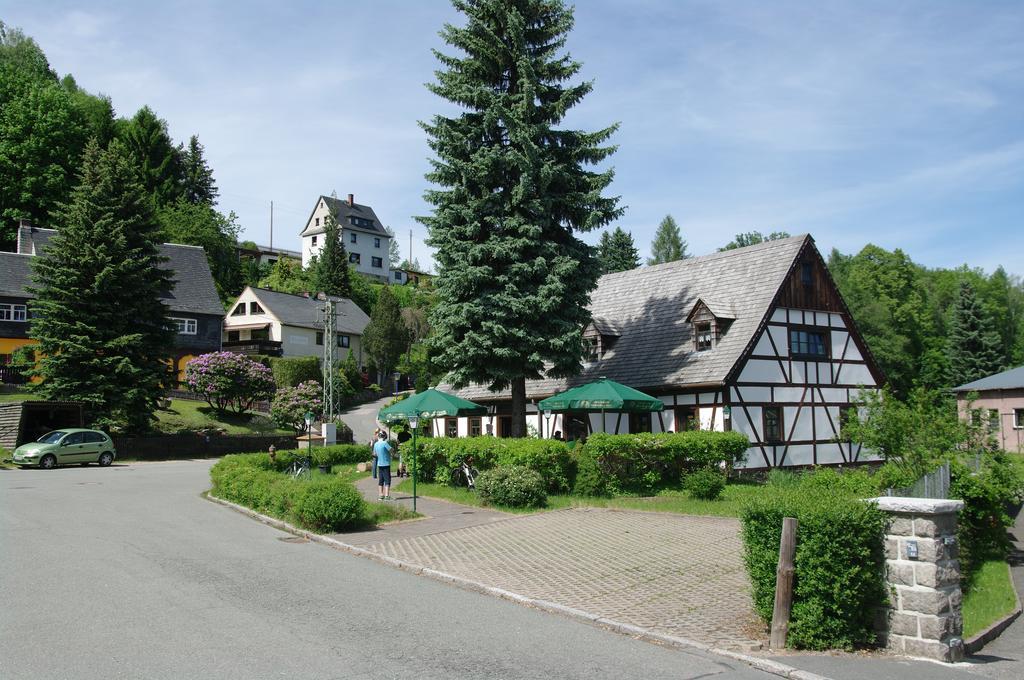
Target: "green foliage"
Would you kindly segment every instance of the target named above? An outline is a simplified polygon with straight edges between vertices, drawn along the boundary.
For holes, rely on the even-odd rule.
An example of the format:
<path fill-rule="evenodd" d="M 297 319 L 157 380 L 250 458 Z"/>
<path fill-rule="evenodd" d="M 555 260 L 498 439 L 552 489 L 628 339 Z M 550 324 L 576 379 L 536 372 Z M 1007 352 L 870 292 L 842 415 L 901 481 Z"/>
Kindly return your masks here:
<path fill-rule="evenodd" d="M 662 264 L 688 258 L 687 247 L 686 241 L 682 239 L 678 225 L 671 215 L 667 215 L 659 225 L 651 246 L 651 256 L 648 260 L 648 265 Z"/>
<path fill-rule="evenodd" d="M 308 271 L 303 269 L 300 262 L 287 258 L 280 258 L 273 266 L 268 275 L 259 281 L 259 287 L 292 294 L 299 294 L 310 292 L 313 288 Z"/>
<path fill-rule="evenodd" d="M 201 246 L 204 250 L 221 299 L 226 302 L 239 294 L 243 287 L 243 274 L 236 248 L 236 240 L 239 230 L 236 216 L 233 212 L 225 216 L 206 203 L 194 203 L 182 198 L 175 202 L 164 206 L 157 211 L 161 229 L 160 239 L 165 242 Z"/>
<path fill-rule="evenodd" d="M 185 383 L 190 391 L 202 395 L 209 405 L 222 415 L 229 409 L 239 414 L 251 409 L 256 401 L 267 399 L 274 394 L 275 384 L 271 370 L 261 363 L 242 355 L 230 352 L 215 352 L 198 356 L 187 363 L 185 370 Z"/>
<path fill-rule="evenodd" d="M 1011 547 L 1006 530 L 1013 525 L 1013 520 L 1007 511 L 1009 507 L 1024 500 L 1024 477 L 1019 468 L 1011 465 L 1007 456 L 1012 455 L 998 452 L 990 455 L 978 456 L 979 468 L 976 472 L 957 460 L 951 464 L 951 482 L 950 497 L 964 500 L 964 506 L 958 517 L 958 536 L 962 574 L 965 589 L 969 589 L 978 570 L 986 560 L 994 559 L 1005 560 Z"/>
<path fill-rule="evenodd" d="M 390 286 L 384 286 L 381 290 L 377 301 L 370 316 L 370 321 L 364 329 L 362 337 L 363 348 L 375 364 L 380 374 L 388 375 L 397 364 L 402 354 L 408 349 L 410 333 L 402 318 L 399 306 Z"/>
<path fill-rule="evenodd" d="M 763 242 L 783 239 L 791 237 L 789 233 L 784 231 L 776 231 L 765 235 L 758 231 L 754 231 L 737 234 L 733 240 L 718 250 L 721 251 L 726 251 L 758 244 Z"/>
<path fill-rule="evenodd" d="M 953 386 L 963 385 L 999 372 L 1002 368 L 1004 354 L 1001 348 L 1002 340 L 994 328 L 991 319 L 986 313 L 976 295 L 973 287 L 968 281 L 960 281 L 958 297 L 952 311 L 952 321 L 949 332 L 948 343 L 950 382 Z"/>
<path fill-rule="evenodd" d="M 612 126 L 593 132 L 561 128 L 564 116 L 592 90 L 591 82 L 570 83 L 582 66 L 562 52 L 573 23 L 572 10 L 557 2 L 512 3 L 505 0 L 455 3 L 466 24 L 447 24 L 440 36 L 459 53 L 455 56 L 435 52 L 442 65 L 430 90 L 462 111 L 452 116 L 438 115 L 422 124 L 435 157 L 426 179 L 436 186 L 424 195 L 434 211 L 422 220 L 429 230 L 428 244 L 436 249 L 438 305 L 431 316 L 433 357 L 456 386 L 477 382 L 500 388 L 512 386 L 513 434 L 525 432 L 525 380 L 545 375 L 560 376 L 578 373 L 582 354 L 581 332 L 590 319 L 587 303 L 601 271 L 591 248 L 575 234 L 599 228 L 622 214 L 617 198 L 602 197 L 614 173 L 585 169 L 608 159 L 615 148 L 606 144 L 616 128 Z"/>
<path fill-rule="evenodd" d="M 305 413 L 312 412 L 315 420 L 321 418 L 323 414 L 323 399 L 322 386 L 314 381 L 306 381 L 294 387 L 284 387 L 277 390 L 271 406 L 271 418 L 282 427 L 290 427 L 297 433 L 306 432 Z"/>
<path fill-rule="evenodd" d="M 370 315 L 376 304 L 379 292 L 379 290 L 385 286 L 376 283 L 357 271 L 351 266 L 349 276 L 351 293 L 350 298 L 361 310 Z"/>
<path fill-rule="evenodd" d="M 597 256 L 600 263 L 602 274 L 631 270 L 640 266 L 640 257 L 631 233 L 623 231 L 620 227 L 616 227 L 612 233 L 603 232 L 599 243 Z"/>
<path fill-rule="evenodd" d="M 269 361 L 274 381 L 278 388 L 295 387 L 303 382 L 310 381 L 320 382 L 323 378 L 319 360 L 314 355 L 306 357 L 272 357 Z"/>
<path fill-rule="evenodd" d="M 342 240 L 341 230 L 334 216 L 329 214 L 325 220 L 325 230 L 323 236 L 323 246 L 310 265 L 310 277 L 313 291 L 323 292 L 329 295 L 347 298 L 351 297 L 351 287 L 348 255 Z"/>
<path fill-rule="evenodd" d="M 623 492 L 648 494 L 662 488 L 679 487 L 684 470 L 722 465 L 730 466 L 743 459 L 750 442 L 745 436 L 735 432 L 688 431 L 679 433 L 646 433 L 617 435 L 598 433 L 591 435 L 579 451 L 580 475 L 586 475 L 584 485 L 577 482 L 577 492 L 592 495 Z"/>
<path fill-rule="evenodd" d="M 724 473 L 712 468 L 703 468 L 685 476 L 683 486 L 686 491 L 694 498 L 702 500 L 715 500 L 719 499 L 726 485 L 726 479 Z"/>
<path fill-rule="evenodd" d="M 578 455 L 578 469 L 572 493 L 577 496 L 604 497 L 611 495 L 609 478 L 603 470 L 597 457 L 588 452 L 584 455 Z"/>
<path fill-rule="evenodd" d="M 339 478 L 317 479 L 310 481 L 296 480 L 281 473 L 294 458 L 293 452 L 281 452 L 274 463 L 267 454 L 227 455 L 211 468 L 212 493 L 216 497 L 242 505 L 261 513 L 292 521 L 306 529 L 323 532 L 337 532 L 365 525 L 368 507 L 351 483 Z"/>
<path fill-rule="evenodd" d="M 168 205 L 183 197 L 183 178 L 182 156 L 180 147 L 175 145 L 168 131 L 167 121 L 159 118 L 148 106 L 144 106 L 126 124 L 121 127 L 119 137 L 134 160 L 137 171 L 144 188 L 152 197 L 158 206 Z"/>
<path fill-rule="evenodd" d="M 753 587 L 755 610 L 766 621 L 771 621 L 782 523 L 783 517 L 795 517 L 798 521 L 793 600 L 788 641 L 794 647 L 820 650 L 836 648 L 849 649 L 874 642 L 873 622 L 877 609 L 884 605 L 886 596 L 884 576 L 884 534 L 888 519 L 877 507 L 850 497 L 839 491 L 827 491 L 827 485 L 813 495 L 802 489 L 774 489 L 753 499 L 742 511 L 741 516 L 746 565 Z"/>
<path fill-rule="evenodd" d="M 517 508 L 528 507 L 543 507 L 546 503 L 545 481 L 539 473 L 527 467 L 519 465 L 508 465 L 481 472 L 476 481 L 477 492 L 485 503 Z"/>
<path fill-rule="evenodd" d="M 219 194 L 212 172 L 204 157 L 204 148 L 196 135 L 192 135 L 187 146 L 182 153 L 181 158 L 182 188 L 181 186 L 182 199 L 192 204 L 212 206 L 216 201 Z"/>
<path fill-rule="evenodd" d="M 564 493 L 573 487 L 576 465 L 565 443 L 553 440 L 498 438 L 487 436 L 463 438 L 429 438 L 419 440 L 417 456 L 421 477 L 425 480 L 434 480 L 446 484 L 451 478 L 451 472 L 467 460 L 480 471 L 500 466 L 517 466 L 529 468 L 540 474 L 546 489 L 552 493 Z"/>
<path fill-rule="evenodd" d="M 122 146 L 115 140 L 105 152 L 92 143 L 85 153 L 80 183 L 59 216 L 62 227 L 50 243 L 48 257 L 32 258 L 35 299 L 29 303 L 34 317 L 30 329 L 40 355 L 39 374 L 43 382 L 33 387 L 45 399 L 80 401 L 84 403 L 89 421 L 103 427 L 122 427 L 135 431 L 145 430 L 167 378 L 162 358 L 169 355 L 173 337 L 161 296 L 173 288 L 170 273 L 158 267 L 161 260 L 157 250 L 157 223 L 148 197 L 143 191 Z"/>
<path fill-rule="evenodd" d="M 351 483 L 338 479 L 315 480 L 305 484 L 295 498 L 294 515 L 302 526 L 320 532 L 336 532 L 355 527 L 364 522 L 366 514 L 366 504 L 358 491 Z"/>

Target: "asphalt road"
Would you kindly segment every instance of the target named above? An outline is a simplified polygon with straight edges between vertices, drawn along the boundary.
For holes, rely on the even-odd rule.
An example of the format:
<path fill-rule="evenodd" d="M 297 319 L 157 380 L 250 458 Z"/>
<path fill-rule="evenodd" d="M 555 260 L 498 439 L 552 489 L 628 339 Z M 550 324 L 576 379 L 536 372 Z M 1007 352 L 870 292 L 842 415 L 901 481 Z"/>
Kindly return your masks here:
<path fill-rule="evenodd" d="M 666 648 L 405 573 L 316 544 L 290 542 L 290 536 L 199 497 L 207 485 L 208 462 L 187 461 L 38 471 L 0 470 L 0 678 L 148 678 L 292 678 L 617 678 L 682 678 L 763 679 L 776 677 L 712 655 Z"/>

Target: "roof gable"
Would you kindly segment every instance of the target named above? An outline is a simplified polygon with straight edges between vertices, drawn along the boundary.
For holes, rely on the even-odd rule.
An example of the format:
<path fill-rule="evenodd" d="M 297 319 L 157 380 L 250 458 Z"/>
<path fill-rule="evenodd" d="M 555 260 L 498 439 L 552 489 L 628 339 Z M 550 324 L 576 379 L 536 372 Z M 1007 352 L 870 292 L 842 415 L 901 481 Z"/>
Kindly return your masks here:
<path fill-rule="evenodd" d="M 963 392 L 1008 389 L 1024 389 L 1024 366 L 1020 366 L 1009 370 L 967 383 L 952 389 L 956 392 Z"/>
<path fill-rule="evenodd" d="M 387 237 L 391 236 L 375 213 L 372 207 L 363 204 L 355 203 L 350 206 L 346 200 L 320 195 L 300 236 L 304 236 L 325 233 L 325 226 L 310 227 L 309 223 L 322 201 L 329 211 L 336 219 L 340 228 L 370 233 L 378 236 Z M 350 216 L 370 221 L 368 225 L 351 225 Z"/>
<path fill-rule="evenodd" d="M 259 302 L 265 312 L 276 318 L 284 325 L 307 328 L 318 329 L 322 327 L 322 318 L 323 302 L 311 297 L 258 288 L 250 288 L 251 293 Z M 361 336 L 370 318 L 350 299 L 332 296 L 331 300 L 335 302 L 336 332 Z"/>

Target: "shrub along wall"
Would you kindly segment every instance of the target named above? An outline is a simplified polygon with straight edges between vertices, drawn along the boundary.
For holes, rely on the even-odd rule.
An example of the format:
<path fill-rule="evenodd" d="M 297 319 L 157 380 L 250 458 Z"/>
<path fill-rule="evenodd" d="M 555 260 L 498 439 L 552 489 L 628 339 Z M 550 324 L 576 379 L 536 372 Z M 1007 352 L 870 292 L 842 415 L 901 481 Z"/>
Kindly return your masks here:
<path fill-rule="evenodd" d="M 451 477 L 451 471 L 460 466 L 464 460 L 471 459 L 473 466 L 482 471 L 501 466 L 519 465 L 539 473 L 549 493 L 567 493 L 572 487 L 576 472 L 576 462 L 567 445 L 561 441 L 541 439 L 508 439 L 483 436 L 468 438 L 425 438 L 418 441 L 417 462 L 420 477 L 425 480 L 433 480 L 439 483 L 447 483 Z M 411 455 L 405 455 L 406 464 L 411 463 Z"/>
<path fill-rule="evenodd" d="M 313 356 L 305 357 L 274 357 L 269 359 L 269 365 L 272 371 L 275 383 L 278 388 L 287 387 L 294 387 L 305 381 L 322 382 L 322 373 L 318 358 Z"/>
<path fill-rule="evenodd" d="M 260 513 L 286 520 L 313 531 L 343 531 L 364 525 L 367 520 L 366 503 L 352 484 L 335 477 L 312 480 L 296 480 L 280 472 L 298 455 L 293 451 L 280 452 L 274 461 L 265 453 L 226 456 L 211 468 L 212 492 L 214 496 L 248 507 Z M 320 459 L 349 463 L 353 453 L 350 449 L 359 448 L 365 456 L 365 447 L 342 446 L 321 448 Z"/>
<path fill-rule="evenodd" d="M 590 436 L 578 453 L 579 472 L 575 492 L 580 495 L 605 495 L 617 493 L 651 493 L 661 488 L 678 487 L 684 472 L 722 465 L 730 466 L 743 459 L 750 442 L 743 434 L 733 432 L 693 431 L 689 432 L 652 434 L 646 433 L 619 435 L 596 433 Z"/>
<path fill-rule="evenodd" d="M 755 610 L 768 623 L 772 616 L 779 546 L 783 517 L 795 517 L 798 521 L 793 600 L 788 642 L 795 647 L 811 649 L 852 648 L 875 643 L 874 622 L 878 611 L 885 604 L 884 555 L 884 535 L 888 518 L 876 507 L 851 496 L 847 489 L 820 480 L 786 485 L 769 485 L 765 494 L 753 500 L 741 513 L 746 566 L 752 582 Z"/>

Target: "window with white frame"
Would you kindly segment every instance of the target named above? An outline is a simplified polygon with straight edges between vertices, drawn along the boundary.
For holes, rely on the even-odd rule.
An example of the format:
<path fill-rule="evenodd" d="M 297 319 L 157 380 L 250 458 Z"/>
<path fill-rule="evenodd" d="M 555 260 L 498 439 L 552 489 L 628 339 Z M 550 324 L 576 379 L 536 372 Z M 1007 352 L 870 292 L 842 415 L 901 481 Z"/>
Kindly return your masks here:
<path fill-rule="evenodd" d="M 25 305 L 13 304 L 0 304 L 0 320 L 4 321 L 25 322 L 27 319 L 27 309 Z"/>
<path fill-rule="evenodd" d="M 311 239 L 311 245 L 315 247 L 316 246 L 317 246 L 318 241 L 318 237 L 314 234 Z"/>
<path fill-rule="evenodd" d="M 170 320 L 175 326 L 177 334 L 182 335 L 197 335 L 197 319 L 181 318 L 176 318 L 172 317 Z"/>
<path fill-rule="evenodd" d="M 1014 427 L 1017 429 L 1024 429 L 1024 409 L 1015 409 L 1014 416 Z"/>

